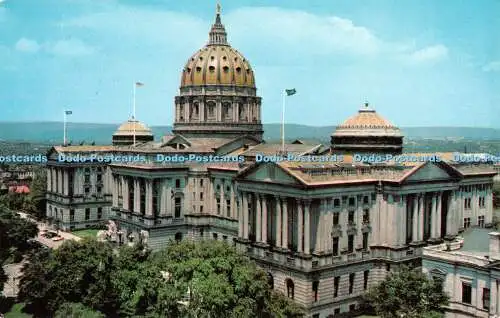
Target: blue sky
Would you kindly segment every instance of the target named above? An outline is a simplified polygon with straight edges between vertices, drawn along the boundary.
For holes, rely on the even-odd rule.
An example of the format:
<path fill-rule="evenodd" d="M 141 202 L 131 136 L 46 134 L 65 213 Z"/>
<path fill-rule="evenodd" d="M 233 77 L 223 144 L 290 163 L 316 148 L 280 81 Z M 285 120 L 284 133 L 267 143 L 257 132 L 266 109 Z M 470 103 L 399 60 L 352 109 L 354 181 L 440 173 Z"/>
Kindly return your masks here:
<path fill-rule="evenodd" d="M 284 88 L 296 88 L 298 93 L 287 100 L 286 122 L 313 125 L 336 125 L 355 113 L 366 99 L 382 115 L 399 126 L 455 126 L 500 127 L 500 1 L 496 0 L 429 0 L 401 1 L 395 0 L 247 1 L 222 0 L 222 17 L 230 43 L 247 57 L 255 70 L 258 92 L 263 98 L 263 122 L 268 123 L 280 122 L 281 92 Z M 73 110 L 72 122 L 120 123 L 131 115 L 133 81 L 142 81 L 146 85 L 137 91 L 137 118 L 151 125 L 171 125 L 174 97 L 178 92 L 181 70 L 190 56 L 206 43 L 210 26 L 214 18 L 216 1 L 122 0 L 0 0 L 0 121 L 22 121 L 61 120 L 64 107 Z"/>

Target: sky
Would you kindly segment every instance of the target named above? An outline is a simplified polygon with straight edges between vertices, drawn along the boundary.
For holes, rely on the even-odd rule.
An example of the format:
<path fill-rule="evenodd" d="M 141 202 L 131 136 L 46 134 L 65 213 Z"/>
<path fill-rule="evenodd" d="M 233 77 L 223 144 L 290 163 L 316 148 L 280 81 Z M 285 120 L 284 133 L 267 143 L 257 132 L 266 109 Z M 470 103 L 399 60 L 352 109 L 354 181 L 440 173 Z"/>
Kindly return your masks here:
<path fill-rule="evenodd" d="M 251 1 L 222 0 L 222 21 L 226 28 L 229 42 L 249 60 L 255 72 L 258 93 L 262 98 L 262 118 L 264 123 L 280 123 L 283 89 L 296 88 L 297 94 L 286 99 L 286 122 L 316 126 L 337 125 L 356 113 L 365 100 L 383 116 L 398 126 L 460 126 L 500 128 L 500 4 L 500 0 L 365 0 Z M 0 0 L 0 121 L 62 121 L 64 109 L 72 110 L 71 122 L 118 123 L 128 120 L 132 111 L 133 84 L 138 80 L 146 85 L 136 90 L 137 118 L 149 125 L 171 125 L 173 121 L 174 95 L 178 94 L 181 71 L 191 55 L 206 44 L 210 27 L 214 20 L 216 1 L 198 0 Z"/>

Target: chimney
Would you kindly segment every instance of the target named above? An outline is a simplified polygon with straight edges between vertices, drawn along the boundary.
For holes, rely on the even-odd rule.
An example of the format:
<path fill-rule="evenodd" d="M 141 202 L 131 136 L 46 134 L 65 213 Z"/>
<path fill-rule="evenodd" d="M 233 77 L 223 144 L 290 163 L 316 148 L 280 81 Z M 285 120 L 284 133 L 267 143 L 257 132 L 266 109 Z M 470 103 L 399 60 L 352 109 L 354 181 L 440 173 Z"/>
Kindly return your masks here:
<path fill-rule="evenodd" d="M 500 233 L 498 232 L 490 232 L 489 235 L 489 253 L 492 258 L 494 257 L 497 258 L 500 256 Z"/>

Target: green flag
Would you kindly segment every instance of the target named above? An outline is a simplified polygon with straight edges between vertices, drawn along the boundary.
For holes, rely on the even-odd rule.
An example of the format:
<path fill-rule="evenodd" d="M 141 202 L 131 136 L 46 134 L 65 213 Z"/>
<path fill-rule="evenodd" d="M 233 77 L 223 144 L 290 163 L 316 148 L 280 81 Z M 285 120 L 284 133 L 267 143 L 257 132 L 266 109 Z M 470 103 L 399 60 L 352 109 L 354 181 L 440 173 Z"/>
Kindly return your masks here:
<path fill-rule="evenodd" d="M 296 89 L 294 88 L 292 89 L 285 89 L 285 91 L 288 97 L 289 96 L 296 94 Z"/>

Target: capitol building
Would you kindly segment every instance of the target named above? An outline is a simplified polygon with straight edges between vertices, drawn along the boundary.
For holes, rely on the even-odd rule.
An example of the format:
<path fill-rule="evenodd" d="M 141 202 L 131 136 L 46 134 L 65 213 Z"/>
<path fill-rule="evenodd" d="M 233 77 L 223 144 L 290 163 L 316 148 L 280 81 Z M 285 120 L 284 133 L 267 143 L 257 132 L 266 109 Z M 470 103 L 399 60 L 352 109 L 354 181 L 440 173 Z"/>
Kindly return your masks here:
<path fill-rule="evenodd" d="M 49 151 L 47 169 L 47 216 L 66 230 L 91 227 L 113 219 L 119 228 L 118 243 L 129 244 L 144 241 L 151 249 L 159 249 L 172 242 L 183 240 L 222 240 L 242 251 L 268 273 L 270 285 L 306 308 L 309 317 L 324 318 L 346 313 L 360 314 L 361 295 L 403 264 L 421 265 L 423 247 L 454 240 L 467 227 L 489 227 L 492 222 L 492 188 L 495 171 L 487 165 L 454 162 L 450 154 L 440 154 L 441 160 L 372 162 L 354 160 L 357 154 L 400 155 L 403 151 L 403 136 L 399 128 L 376 112 L 371 105 L 365 104 L 332 132 L 330 145 L 305 144 L 299 140 L 284 145 L 284 154 L 324 156 L 339 155 L 343 160 L 336 162 L 305 162 L 299 161 L 255 162 L 256 155 L 283 155 L 282 145 L 263 142 L 261 107 L 265 107 L 257 92 L 256 75 L 248 59 L 229 44 L 226 31 L 218 11 L 207 44 L 188 58 L 180 75 L 180 89 L 173 103 L 175 116 L 172 134 L 155 138 L 146 124 L 132 118 L 123 123 L 111 137 L 111 145 L 57 145 Z M 245 160 L 236 162 L 157 162 L 158 155 L 236 156 Z M 138 156 L 145 160 L 124 162 L 60 162 L 58 156 L 96 156 Z"/>

